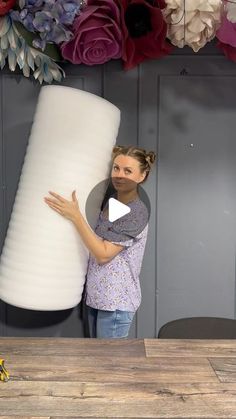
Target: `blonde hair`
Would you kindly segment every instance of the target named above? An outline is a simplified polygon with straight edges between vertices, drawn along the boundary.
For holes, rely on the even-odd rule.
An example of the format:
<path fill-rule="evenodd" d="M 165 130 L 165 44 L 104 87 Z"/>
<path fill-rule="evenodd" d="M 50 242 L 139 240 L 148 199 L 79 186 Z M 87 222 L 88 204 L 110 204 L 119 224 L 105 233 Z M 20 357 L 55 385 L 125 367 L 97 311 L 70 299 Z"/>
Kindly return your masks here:
<path fill-rule="evenodd" d="M 121 154 L 129 156 L 134 158 L 139 161 L 141 174 L 142 173 L 146 171 L 146 176 L 142 182 L 146 181 L 149 175 L 151 169 L 156 159 L 156 154 L 152 151 L 147 152 L 145 149 L 136 147 L 134 146 L 120 146 L 118 145 L 113 147 L 112 154 L 112 163 L 116 157 Z"/>

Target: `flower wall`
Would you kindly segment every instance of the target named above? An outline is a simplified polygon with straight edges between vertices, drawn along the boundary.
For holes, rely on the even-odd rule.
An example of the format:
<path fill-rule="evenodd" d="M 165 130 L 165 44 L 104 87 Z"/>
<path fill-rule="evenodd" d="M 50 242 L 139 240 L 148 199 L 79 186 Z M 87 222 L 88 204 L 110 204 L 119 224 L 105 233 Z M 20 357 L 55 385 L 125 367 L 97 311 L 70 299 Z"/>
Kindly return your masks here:
<path fill-rule="evenodd" d="M 196 53 L 208 42 L 215 38 L 217 39 L 217 47 L 221 49 L 227 58 L 236 62 L 236 0 L 59 0 L 0 0 L 0 65 L 2 70 L 6 64 L 12 72 L 18 66 L 26 78 L 31 75 L 40 82 L 52 83 L 53 79 L 60 82 L 66 75 L 60 64 L 66 62 L 91 66 L 105 63 L 112 59 L 121 59 L 124 71 L 130 70 L 145 60 L 154 59 L 159 59 L 171 53 L 174 48 L 183 48 L 186 44 Z"/>

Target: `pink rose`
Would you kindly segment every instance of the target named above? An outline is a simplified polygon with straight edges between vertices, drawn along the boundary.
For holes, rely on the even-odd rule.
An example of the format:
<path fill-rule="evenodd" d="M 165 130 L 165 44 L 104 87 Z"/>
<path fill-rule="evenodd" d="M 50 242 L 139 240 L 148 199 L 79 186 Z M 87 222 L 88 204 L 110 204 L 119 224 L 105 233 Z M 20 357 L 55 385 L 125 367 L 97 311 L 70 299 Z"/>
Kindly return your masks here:
<path fill-rule="evenodd" d="M 82 63 L 87 65 L 102 64 L 112 59 L 117 59 L 121 57 L 122 51 L 122 37 L 119 8 L 114 0 L 88 0 L 86 6 L 78 17 L 74 19 L 72 31 L 74 35 L 73 39 L 61 45 L 61 52 L 63 57 L 74 64 L 80 64 Z"/>

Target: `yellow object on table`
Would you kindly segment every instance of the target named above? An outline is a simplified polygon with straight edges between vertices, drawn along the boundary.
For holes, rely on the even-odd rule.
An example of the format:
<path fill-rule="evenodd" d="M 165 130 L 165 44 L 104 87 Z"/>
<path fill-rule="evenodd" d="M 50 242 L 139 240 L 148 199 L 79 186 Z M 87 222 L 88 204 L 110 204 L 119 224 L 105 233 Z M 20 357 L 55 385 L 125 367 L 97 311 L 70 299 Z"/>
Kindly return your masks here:
<path fill-rule="evenodd" d="M 2 359 L 0 359 L 0 381 L 8 381 L 10 377 L 10 376 L 4 365 L 4 360 Z"/>

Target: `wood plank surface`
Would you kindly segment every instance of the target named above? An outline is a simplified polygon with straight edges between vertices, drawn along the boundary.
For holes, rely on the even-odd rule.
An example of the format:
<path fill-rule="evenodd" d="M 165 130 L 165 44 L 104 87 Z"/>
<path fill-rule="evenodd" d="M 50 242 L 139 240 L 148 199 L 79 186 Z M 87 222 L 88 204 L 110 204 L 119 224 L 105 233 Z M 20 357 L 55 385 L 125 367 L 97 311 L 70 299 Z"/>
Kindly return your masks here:
<path fill-rule="evenodd" d="M 236 383 L 236 358 L 210 358 L 209 361 L 216 374 L 221 382 L 225 382 L 225 383 L 229 382 Z"/>
<path fill-rule="evenodd" d="M 213 419 L 236 418 L 236 340 L 221 341 L 195 340 L 168 340 L 156 339 L 134 340 L 122 339 L 118 340 L 55 338 L 0 338 L 0 357 L 5 358 L 5 364 L 10 374 L 10 381 L 0 383 L 0 419 L 8 419 L 75 419 L 92 418 L 100 419 L 111 418 L 204 419 Z"/>
<path fill-rule="evenodd" d="M 184 339 L 144 339 L 144 342 L 146 354 L 147 357 L 163 357 L 161 356 L 170 357 L 211 357 L 236 357 L 236 340 L 229 340 L 219 339 L 221 340 L 195 339 L 190 340 Z"/>
<path fill-rule="evenodd" d="M 112 340 L 100 339 L 98 344 L 98 339 L 80 338 L 35 338 L 35 339 L 27 337 L 22 338 L 0 337 L 0 357 L 6 354 L 25 355 L 30 354 L 31 356 L 35 356 L 43 354 L 45 356 L 53 355 L 64 356 L 77 356 L 81 357 L 86 356 L 94 356 L 105 357 L 109 356 L 130 357 L 145 357 L 145 352 L 144 341 L 141 339 L 117 339 Z"/>
<path fill-rule="evenodd" d="M 207 383 L 203 384 L 167 384 L 163 385 L 159 383 L 153 384 L 148 383 L 138 384 L 99 383 L 69 382 L 59 383 L 53 382 L 10 382 L 3 386 L 1 393 L 1 414 L 5 415 L 14 416 L 16 412 L 24 417 L 33 413 L 37 415 L 65 417 L 87 417 L 128 418 L 132 417 L 141 418 L 207 418 L 211 417 L 218 418 L 236 418 L 236 384 Z"/>
<path fill-rule="evenodd" d="M 9 355 L 5 360 L 5 364 L 11 375 L 11 378 L 15 380 L 38 381 L 48 381 L 52 380 L 63 381 L 69 381 L 110 382 L 140 383 L 145 382 L 199 382 L 217 382 L 218 380 L 208 360 L 203 358 L 190 359 L 188 358 L 150 358 L 98 357 L 76 357 L 66 356 L 62 357 L 54 356 L 21 356 Z"/>

